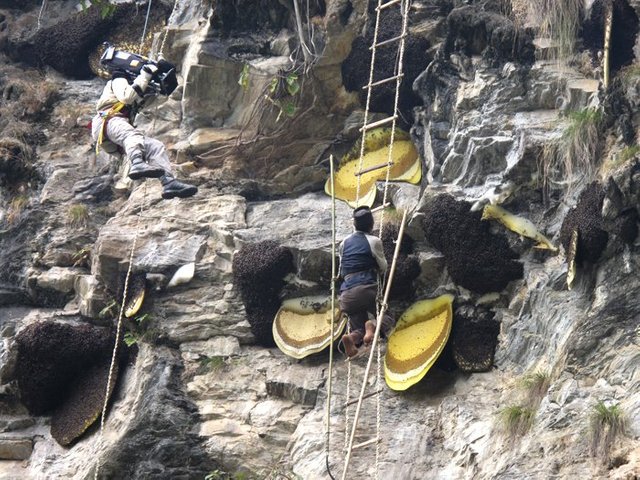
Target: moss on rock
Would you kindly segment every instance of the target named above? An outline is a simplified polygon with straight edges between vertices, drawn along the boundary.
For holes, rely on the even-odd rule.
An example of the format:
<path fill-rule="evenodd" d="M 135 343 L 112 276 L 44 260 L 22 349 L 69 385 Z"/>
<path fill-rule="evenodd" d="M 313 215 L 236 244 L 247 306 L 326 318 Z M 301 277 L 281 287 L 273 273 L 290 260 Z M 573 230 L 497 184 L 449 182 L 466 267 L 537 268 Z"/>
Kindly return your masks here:
<path fill-rule="evenodd" d="M 581 265 L 585 262 L 596 263 L 606 247 L 609 236 L 604 226 L 604 221 L 601 213 L 605 192 L 603 186 L 597 182 L 593 182 L 585 188 L 579 197 L 576 205 L 567 213 L 561 227 L 560 238 L 565 250 L 568 251 L 572 232 L 578 230 L 578 243 L 576 257 L 576 264 Z"/>
<path fill-rule="evenodd" d="M 294 270 L 293 263 L 293 257 L 290 250 L 273 241 L 265 241 L 246 245 L 234 256 L 232 264 L 234 281 L 239 290 L 247 315 L 253 333 L 256 337 L 257 342 L 265 346 L 275 345 L 272 334 L 272 323 L 281 303 L 279 295 L 284 285 L 284 277 Z"/>
<path fill-rule="evenodd" d="M 427 240 L 435 247 L 443 253 L 448 271 L 454 282 L 463 287 L 478 293 L 485 293 L 503 290 L 509 282 L 523 277 L 523 265 L 516 260 L 517 254 L 512 251 L 505 236 L 491 233 L 489 223 L 481 220 L 482 212 L 472 212 L 470 203 L 456 200 L 448 194 L 443 194 L 434 198 L 426 208 L 423 226 Z"/>

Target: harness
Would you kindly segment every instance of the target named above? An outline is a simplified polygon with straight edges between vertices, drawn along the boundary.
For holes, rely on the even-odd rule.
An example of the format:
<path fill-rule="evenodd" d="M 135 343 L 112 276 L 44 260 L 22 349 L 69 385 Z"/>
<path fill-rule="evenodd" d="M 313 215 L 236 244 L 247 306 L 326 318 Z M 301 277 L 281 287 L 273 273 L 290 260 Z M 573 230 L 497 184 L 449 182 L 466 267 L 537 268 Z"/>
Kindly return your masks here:
<path fill-rule="evenodd" d="M 118 101 L 108 110 L 98 112 L 102 120 L 102 124 L 101 124 L 96 145 L 95 153 L 98 154 L 101 146 L 105 139 L 106 135 L 106 130 L 108 122 L 111 118 L 116 117 L 130 118 L 130 113 L 123 102 Z"/>

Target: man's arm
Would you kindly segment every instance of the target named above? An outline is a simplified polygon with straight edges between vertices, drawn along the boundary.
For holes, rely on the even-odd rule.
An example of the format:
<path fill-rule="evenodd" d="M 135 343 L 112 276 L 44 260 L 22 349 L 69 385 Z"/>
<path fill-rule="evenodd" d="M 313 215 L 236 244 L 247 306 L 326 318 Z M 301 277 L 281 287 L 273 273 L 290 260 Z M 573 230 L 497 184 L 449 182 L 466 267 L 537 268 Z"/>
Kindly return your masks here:
<path fill-rule="evenodd" d="M 142 100 L 149 83 L 157 69 L 154 65 L 145 65 L 142 69 L 140 73 L 130 86 L 125 78 L 117 78 L 112 81 L 112 89 L 115 96 L 119 101 L 127 105 L 131 105 Z"/>
<path fill-rule="evenodd" d="M 380 272 L 385 273 L 388 267 L 387 261 L 384 254 L 383 246 L 382 242 L 379 238 L 372 235 L 367 235 L 367 239 L 369 243 L 372 253 L 378 265 Z"/>

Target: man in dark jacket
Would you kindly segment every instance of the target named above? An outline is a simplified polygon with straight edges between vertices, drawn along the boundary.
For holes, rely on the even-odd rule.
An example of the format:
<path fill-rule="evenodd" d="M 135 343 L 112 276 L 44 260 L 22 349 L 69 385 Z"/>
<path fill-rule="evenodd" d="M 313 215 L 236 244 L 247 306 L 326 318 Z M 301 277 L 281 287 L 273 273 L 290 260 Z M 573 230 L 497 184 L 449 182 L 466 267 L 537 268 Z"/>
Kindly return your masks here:
<path fill-rule="evenodd" d="M 340 296 L 339 300 L 341 312 L 348 314 L 351 333 L 343 335 L 342 340 L 347 356 L 352 358 L 358 351 L 358 347 L 363 343 L 368 346 L 373 340 L 376 326 L 376 300 L 378 288 L 377 281 L 378 273 L 384 273 L 387 269 L 387 262 L 384 255 L 382 242 L 379 238 L 371 234 L 374 223 L 372 212 L 368 207 L 359 207 L 354 210 L 353 219 L 355 231 L 343 240 L 339 247 L 340 263 L 340 276 L 344 279 L 340 289 Z M 386 313 L 382 320 L 381 332 L 387 335 L 393 326 L 393 318 Z"/>

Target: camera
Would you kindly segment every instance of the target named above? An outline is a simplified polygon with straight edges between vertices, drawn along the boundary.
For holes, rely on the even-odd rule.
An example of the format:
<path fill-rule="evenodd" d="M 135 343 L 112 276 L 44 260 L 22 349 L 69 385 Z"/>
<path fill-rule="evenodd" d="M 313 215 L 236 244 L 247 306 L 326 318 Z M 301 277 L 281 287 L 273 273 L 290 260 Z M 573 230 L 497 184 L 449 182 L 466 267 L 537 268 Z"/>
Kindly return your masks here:
<path fill-rule="evenodd" d="M 142 68 L 145 64 L 153 64 L 159 69 L 153 76 L 146 90 L 152 94 L 157 94 L 168 96 L 177 88 L 178 84 L 175 65 L 163 59 L 155 61 L 141 55 L 116 49 L 113 45 L 106 43 L 104 52 L 100 60 L 100 64 L 110 73 L 119 72 L 123 74 L 130 83 L 139 75 Z"/>

